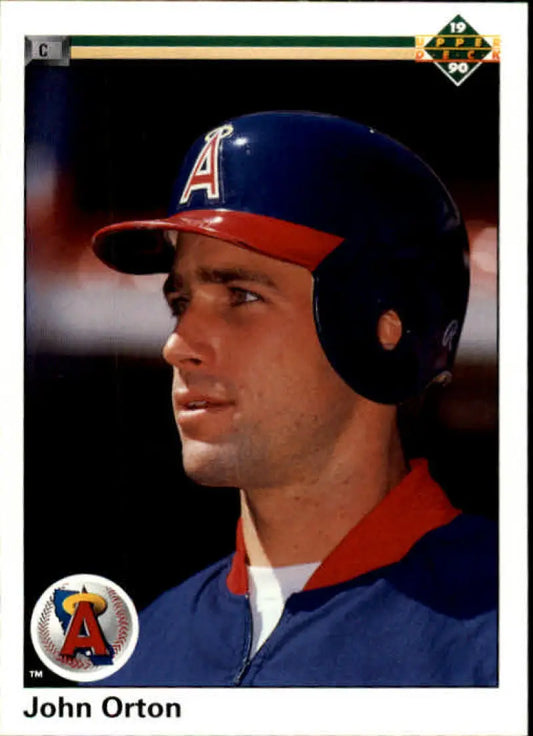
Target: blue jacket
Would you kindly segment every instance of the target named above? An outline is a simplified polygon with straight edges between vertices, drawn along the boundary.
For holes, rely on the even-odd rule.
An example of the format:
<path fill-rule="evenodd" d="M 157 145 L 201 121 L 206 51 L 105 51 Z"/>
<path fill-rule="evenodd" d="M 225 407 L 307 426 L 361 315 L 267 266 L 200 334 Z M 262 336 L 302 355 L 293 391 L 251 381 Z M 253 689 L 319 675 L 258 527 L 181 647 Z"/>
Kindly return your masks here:
<path fill-rule="evenodd" d="M 252 638 L 252 620 L 248 599 L 244 544 L 239 526 L 236 552 L 159 597 L 141 616 L 139 644 L 129 662 L 113 676 L 97 682 L 103 686 L 365 686 L 497 686 L 497 538 L 494 522 L 457 512 L 430 476 L 425 462 L 418 461 L 409 475 L 367 516 L 347 536 L 314 573 L 304 590 L 289 597 L 279 624 L 251 661 L 249 651 Z"/>

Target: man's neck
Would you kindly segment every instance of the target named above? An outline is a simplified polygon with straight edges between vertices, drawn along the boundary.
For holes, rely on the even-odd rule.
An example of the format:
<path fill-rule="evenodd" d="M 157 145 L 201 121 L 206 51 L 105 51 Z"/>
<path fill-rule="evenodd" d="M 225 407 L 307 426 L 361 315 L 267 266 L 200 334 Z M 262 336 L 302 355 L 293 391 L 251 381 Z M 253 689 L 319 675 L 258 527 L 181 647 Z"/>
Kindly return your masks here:
<path fill-rule="evenodd" d="M 292 565 L 323 560 L 353 527 L 386 496 L 408 472 L 395 424 L 388 434 L 379 438 L 357 444 L 349 455 L 342 451 L 310 478 L 294 480 L 282 486 L 241 491 L 241 511 L 245 544 L 249 564 L 273 566 Z"/>

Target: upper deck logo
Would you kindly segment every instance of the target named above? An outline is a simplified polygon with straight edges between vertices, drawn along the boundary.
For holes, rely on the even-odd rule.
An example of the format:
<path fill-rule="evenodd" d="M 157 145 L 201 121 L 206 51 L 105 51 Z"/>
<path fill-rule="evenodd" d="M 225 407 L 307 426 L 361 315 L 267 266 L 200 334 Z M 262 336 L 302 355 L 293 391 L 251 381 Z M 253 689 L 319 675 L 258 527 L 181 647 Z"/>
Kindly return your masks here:
<path fill-rule="evenodd" d="M 31 621 L 31 636 L 34 647 L 42 662 L 53 672 L 65 678 L 77 681 L 93 681 L 107 677 L 124 665 L 134 651 L 138 636 L 138 620 L 134 604 L 126 593 L 116 584 L 100 576 L 79 574 L 65 578 L 53 584 L 42 594 L 34 608 Z"/>
<path fill-rule="evenodd" d="M 500 61 L 500 36 L 489 34 L 481 35 L 458 14 L 454 19 L 441 29 L 437 34 L 416 36 L 416 62 L 433 62 L 452 81 L 458 86 L 462 83 L 483 63 Z"/>

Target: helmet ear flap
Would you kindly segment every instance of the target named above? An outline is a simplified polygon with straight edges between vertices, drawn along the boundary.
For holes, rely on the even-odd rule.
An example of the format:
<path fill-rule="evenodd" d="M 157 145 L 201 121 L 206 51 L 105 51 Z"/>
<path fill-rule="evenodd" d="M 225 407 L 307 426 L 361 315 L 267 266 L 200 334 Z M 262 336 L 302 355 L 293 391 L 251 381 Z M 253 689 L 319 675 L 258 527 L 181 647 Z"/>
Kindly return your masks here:
<path fill-rule="evenodd" d="M 353 390 L 370 400 L 385 404 L 396 404 L 417 393 L 426 382 L 420 357 L 423 353 L 421 337 L 413 327 L 412 314 L 397 284 L 403 279 L 388 259 L 379 257 L 376 251 L 369 257 L 367 248 L 357 248 L 351 241 L 345 241 L 321 262 L 314 272 L 314 313 L 318 336 L 324 351 L 333 368 Z M 377 337 L 380 317 L 389 310 L 395 310 L 402 323 L 402 335 L 394 348 L 385 348 Z"/>

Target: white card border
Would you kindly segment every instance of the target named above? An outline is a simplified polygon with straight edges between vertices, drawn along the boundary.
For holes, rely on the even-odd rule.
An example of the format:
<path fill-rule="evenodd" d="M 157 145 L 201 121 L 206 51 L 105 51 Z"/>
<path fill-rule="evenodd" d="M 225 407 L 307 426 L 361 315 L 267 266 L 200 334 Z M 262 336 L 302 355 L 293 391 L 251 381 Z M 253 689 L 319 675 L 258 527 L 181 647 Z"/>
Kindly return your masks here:
<path fill-rule="evenodd" d="M 0 384 L 1 400 L 0 466 L 2 470 L 2 604 L 1 681 L 2 715 L 1 734 L 61 734 L 150 733 L 197 734 L 384 734 L 522 734 L 527 729 L 527 565 L 527 346 L 527 6 L 523 3 L 361 3 L 45 2 L 3 2 L 1 9 L 1 157 L 0 189 L 3 215 L 0 273 L 3 300 L 2 323 L 4 354 Z M 501 531 L 500 686 L 496 689 L 418 689 L 156 690 L 142 689 L 144 699 L 179 700 L 184 708 L 179 722 L 128 719 L 120 722 L 95 715 L 91 720 L 36 722 L 21 716 L 34 694 L 94 702 L 94 713 L 108 690 L 78 693 L 68 689 L 23 691 L 21 623 L 23 616 L 22 484 L 23 378 L 23 185 L 24 35 L 166 35 L 172 26 L 187 35 L 411 35 L 436 31 L 458 12 L 482 33 L 499 33 L 502 40 L 501 89 L 500 312 L 500 459 Z M 141 692 L 120 690 L 123 700 L 137 700 Z"/>

